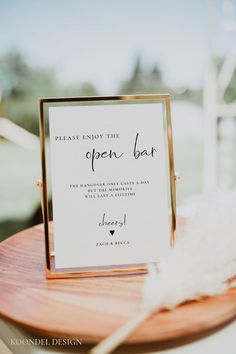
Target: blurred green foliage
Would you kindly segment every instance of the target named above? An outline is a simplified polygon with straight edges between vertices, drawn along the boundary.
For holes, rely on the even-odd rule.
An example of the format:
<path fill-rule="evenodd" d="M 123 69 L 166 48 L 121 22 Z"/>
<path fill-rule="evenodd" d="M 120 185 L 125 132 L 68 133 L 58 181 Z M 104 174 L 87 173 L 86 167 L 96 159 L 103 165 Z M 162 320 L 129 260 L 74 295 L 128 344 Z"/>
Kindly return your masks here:
<path fill-rule="evenodd" d="M 2 94 L 2 109 L 3 113 L 6 117 L 34 134 L 38 134 L 38 98 L 43 97 L 74 96 L 90 96 L 98 95 L 98 91 L 92 83 L 86 82 L 65 86 L 58 82 L 55 70 L 53 69 L 32 67 L 27 61 L 21 53 L 17 52 L 7 52 L 0 57 L 0 91 Z M 169 92 L 173 99 L 188 100 L 201 104 L 202 96 L 201 90 L 193 91 L 186 88 L 182 88 L 174 90 L 166 85 L 162 78 L 162 74 L 157 64 L 154 65 L 148 73 L 142 68 L 140 58 L 137 58 L 131 77 L 122 82 L 118 90 L 118 94 L 156 93 Z"/>
<path fill-rule="evenodd" d="M 100 94 L 92 83 L 86 82 L 81 82 L 77 84 L 63 85 L 59 83 L 54 69 L 42 68 L 31 66 L 21 53 L 16 52 L 8 52 L 0 56 L 0 93 L 2 96 L 2 105 L 0 114 L 4 114 L 7 118 L 33 133 L 38 134 L 38 99 L 41 97 L 76 96 L 92 96 Z M 186 87 L 175 89 L 168 86 L 163 79 L 161 70 L 157 63 L 148 69 L 143 67 L 139 56 L 134 65 L 131 76 L 126 80 L 120 83 L 117 93 L 122 94 L 155 93 L 161 93 L 166 92 L 170 93 L 173 100 L 185 100 L 202 105 L 202 89 L 196 90 L 192 90 Z M 227 89 L 224 98 L 226 102 L 233 102 L 236 98 L 236 71 L 235 71 Z M 216 67 L 218 72 L 222 66 L 223 58 L 218 58 L 216 61 Z"/>
<path fill-rule="evenodd" d="M 71 96 L 94 95 L 99 94 L 93 84 L 84 82 L 80 84 L 64 86 L 58 82 L 55 71 L 52 69 L 31 67 L 20 53 L 16 52 L 8 52 L 0 57 L 0 89 L 2 93 L 2 109 L 3 113 L 6 117 L 34 134 L 38 134 L 38 98 L 43 97 Z"/>
<path fill-rule="evenodd" d="M 174 89 L 168 86 L 163 79 L 161 70 L 157 64 L 155 64 L 151 67 L 146 69 L 142 66 L 141 59 L 138 57 L 134 66 L 133 71 L 131 75 L 127 80 L 122 82 L 117 93 L 122 94 L 129 94 L 162 93 L 170 93 L 172 100 L 183 100 L 190 101 L 197 104 L 202 104 L 202 90 L 191 90 L 185 87 L 181 87 L 177 89 Z"/>
<path fill-rule="evenodd" d="M 40 68 L 30 65 L 20 52 L 8 52 L 0 56 L 0 99 L 0 116 L 4 116 L 34 134 L 38 134 L 38 99 L 42 97 L 75 96 L 92 96 L 100 94 L 92 83 L 86 82 L 70 85 L 62 85 L 58 80 L 54 68 Z M 0 156 L 0 164 L 1 168 L 0 181 L 0 240 L 20 230 L 40 221 L 39 194 L 35 187 L 35 181 L 40 175 L 40 156 L 38 151 L 27 151 L 11 143 L 1 142 Z M 137 58 L 131 76 L 122 82 L 117 90 L 117 94 L 162 93 L 170 93 L 173 100 L 184 100 L 202 105 L 202 90 L 192 90 L 186 87 L 175 89 L 168 86 L 163 79 L 162 72 L 157 64 L 149 68 L 143 67 L 140 58 Z M 201 144 L 185 143 L 177 144 L 175 151 L 176 164 L 181 175 L 185 176 L 184 184 L 178 187 L 178 201 L 180 202 L 189 195 L 200 193 L 202 189 L 201 179 L 202 169 L 202 157 L 203 153 Z M 236 71 L 233 76 L 224 96 L 225 102 L 233 102 L 236 98 Z M 219 58 L 216 62 L 218 72 L 222 66 L 223 59 Z"/>

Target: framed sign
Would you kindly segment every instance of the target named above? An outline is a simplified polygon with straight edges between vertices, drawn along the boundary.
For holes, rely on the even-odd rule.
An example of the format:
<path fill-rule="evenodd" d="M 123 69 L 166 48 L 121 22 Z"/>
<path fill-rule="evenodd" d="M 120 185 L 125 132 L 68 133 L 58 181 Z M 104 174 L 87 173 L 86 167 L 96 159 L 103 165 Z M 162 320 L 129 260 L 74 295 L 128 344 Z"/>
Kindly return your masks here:
<path fill-rule="evenodd" d="M 64 98 L 44 98 L 40 100 L 40 128 L 42 171 L 42 206 L 44 222 L 47 274 L 48 278 L 121 273 L 133 273 L 145 271 L 148 263 L 156 263 L 161 255 L 173 244 L 176 221 L 176 206 L 174 164 L 170 109 L 170 95 L 153 95 Z M 52 196 L 53 230 L 49 232 L 49 196 Z"/>

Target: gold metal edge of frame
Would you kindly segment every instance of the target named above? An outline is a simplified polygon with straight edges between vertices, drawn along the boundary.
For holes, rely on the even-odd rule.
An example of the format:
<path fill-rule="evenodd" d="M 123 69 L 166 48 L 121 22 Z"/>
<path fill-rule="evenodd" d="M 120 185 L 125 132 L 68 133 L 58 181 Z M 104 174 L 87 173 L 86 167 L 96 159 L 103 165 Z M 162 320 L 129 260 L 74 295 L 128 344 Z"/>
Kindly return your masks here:
<path fill-rule="evenodd" d="M 96 271 L 89 271 L 73 272 L 53 272 L 49 269 L 45 267 L 46 278 L 49 279 L 73 278 L 82 277 L 86 278 L 91 277 L 100 277 L 117 276 L 140 275 L 144 274 L 148 272 L 148 268 L 146 267 L 144 268 L 140 268 L 122 269 L 116 268 L 118 269 L 111 269 Z"/>
<path fill-rule="evenodd" d="M 173 139 L 172 133 L 171 114 L 170 96 L 169 94 L 165 101 L 166 103 L 166 111 L 167 131 L 168 139 L 169 171 L 170 190 L 171 198 L 171 205 L 172 217 L 171 228 L 170 243 L 170 247 L 174 247 L 175 242 L 176 220 L 176 186 L 175 173 L 174 160 Z"/>
<path fill-rule="evenodd" d="M 170 247 L 174 247 L 176 224 L 176 190 L 175 181 L 174 160 L 173 143 L 171 119 L 170 94 L 166 93 L 161 94 L 124 95 L 110 96 L 92 96 L 70 97 L 63 97 L 41 98 L 39 100 L 39 116 L 40 138 L 41 157 L 42 177 L 42 186 L 41 190 L 42 196 L 42 209 L 44 228 L 46 263 L 46 268 L 45 270 L 47 279 L 81 277 L 111 276 L 120 275 L 141 274 L 147 272 L 147 268 L 135 269 L 113 269 L 97 271 L 87 271 L 62 273 L 56 272 L 52 269 L 50 255 L 50 246 L 49 223 L 48 203 L 47 184 L 46 159 L 45 129 L 44 108 L 44 104 L 50 103 L 85 102 L 119 101 L 152 100 L 164 100 L 165 104 L 167 128 L 168 152 L 170 192 L 171 208 L 171 222 L 170 243 Z"/>
<path fill-rule="evenodd" d="M 44 227 L 45 245 L 46 264 L 47 268 L 51 269 L 50 254 L 50 248 L 49 231 L 49 227 L 48 204 L 47 184 L 46 165 L 46 152 L 45 135 L 44 112 L 44 107 L 43 102 L 41 99 L 39 102 L 39 119 L 40 141 L 41 163 L 42 177 L 41 184 L 41 188 L 42 198 L 41 196 L 42 204 L 42 211 Z"/>
<path fill-rule="evenodd" d="M 59 97 L 51 97 L 43 98 L 43 97 L 39 99 L 40 104 L 48 103 L 71 102 L 88 102 L 95 101 L 93 102 L 100 101 L 107 101 L 132 100 L 159 99 L 159 100 L 164 99 L 170 98 L 170 94 L 166 93 L 162 93 L 164 94 L 146 94 L 128 95 L 124 95 L 104 96 L 89 96 Z"/>

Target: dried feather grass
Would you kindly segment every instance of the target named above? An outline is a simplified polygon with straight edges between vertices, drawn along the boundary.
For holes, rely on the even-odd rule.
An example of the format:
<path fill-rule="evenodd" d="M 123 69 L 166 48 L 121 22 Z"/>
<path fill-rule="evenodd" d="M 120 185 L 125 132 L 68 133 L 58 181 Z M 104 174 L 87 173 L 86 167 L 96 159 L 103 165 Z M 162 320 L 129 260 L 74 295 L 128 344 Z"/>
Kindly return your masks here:
<path fill-rule="evenodd" d="M 223 293 L 228 289 L 229 285 L 228 280 L 232 278 L 236 275 L 236 190 L 226 193 L 221 192 L 204 199 L 197 208 L 194 216 L 189 219 L 186 229 L 181 238 L 177 240 L 175 248 L 168 251 L 165 258 L 161 259 L 157 272 L 152 266 L 145 280 L 143 291 L 143 306 L 157 310 L 164 309 L 172 309 L 182 303 L 189 300 L 196 300 L 206 296 L 211 296 Z"/>

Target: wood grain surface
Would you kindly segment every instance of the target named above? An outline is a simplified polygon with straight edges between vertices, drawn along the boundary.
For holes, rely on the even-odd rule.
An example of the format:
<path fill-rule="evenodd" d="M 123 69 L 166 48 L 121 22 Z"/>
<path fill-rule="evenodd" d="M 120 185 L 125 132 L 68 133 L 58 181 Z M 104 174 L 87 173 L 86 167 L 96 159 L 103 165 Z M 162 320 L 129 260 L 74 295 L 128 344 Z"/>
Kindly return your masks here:
<path fill-rule="evenodd" d="M 143 275 L 116 277 L 53 279 L 47 280 L 45 276 L 44 241 L 43 227 L 39 225 L 19 233 L 0 244 L 0 315 L 27 329 L 42 335 L 65 338 L 79 338 L 85 343 L 96 343 L 108 335 L 133 316 L 139 308 L 142 288 Z M 163 341 L 194 335 L 223 324 L 236 316 L 236 289 L 232 289 L 226 294 L 196 302 L 187 303 L 170 312 L 166 311 L 155 314 L 150 318 L 127 339 L 125 343 L 133 344 Z"/>

